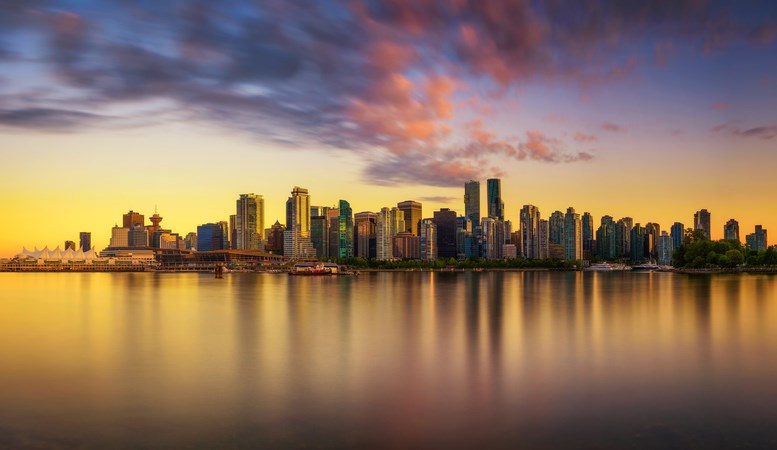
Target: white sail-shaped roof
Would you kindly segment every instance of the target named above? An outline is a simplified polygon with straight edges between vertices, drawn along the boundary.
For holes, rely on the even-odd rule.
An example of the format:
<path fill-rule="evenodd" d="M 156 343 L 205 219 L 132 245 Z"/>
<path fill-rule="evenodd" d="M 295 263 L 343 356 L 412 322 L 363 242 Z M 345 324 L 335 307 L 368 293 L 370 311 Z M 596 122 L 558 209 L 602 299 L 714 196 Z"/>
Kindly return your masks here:
<path fill-rule="evenodd" d="M 85 259 L 84 253 L 82 249 L 80 248 L 79 247 L 78 251 L 73 254 L 72 258 L 77 260 L 81 260 Z"/>

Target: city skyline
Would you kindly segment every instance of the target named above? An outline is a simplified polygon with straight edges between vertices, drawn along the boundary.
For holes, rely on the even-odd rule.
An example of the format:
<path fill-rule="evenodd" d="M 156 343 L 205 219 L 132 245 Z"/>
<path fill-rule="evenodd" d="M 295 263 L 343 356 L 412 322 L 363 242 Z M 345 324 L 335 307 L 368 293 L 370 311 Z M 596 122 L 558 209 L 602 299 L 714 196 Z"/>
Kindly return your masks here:
<path fill-rule="evenodd" d="M 629 216 L 609 215 L 603 215 L 597 220 L 594 215 L 587 211 L 582 214 L 576 213 L 575 208 L 571 206 L 566 209 L 566 214 L 557 209 L 552 212 L 542 213 L 543 210 L 532 204 L 524 204 L 519 211 L 517 220 L 513 222 L 510 217 L 505 217 L 503 222 L 486 211 L 484 215 L 481 208 L 492 209 L 492 203 L 488 201 L 481 205 L 483 195 L 487 198 L 493 195 L 488 192 L 480 192 L 480 201 L 473 201 L 472 193 L 479 190 L 479 182 L 471 180 L 463 185 L 460 210 L 442 207 L 434 210 L 429 214 L 422 214 L 420 218 L 430 220 L 437 225 L 438 215 L 443 214 L 450 214 L 449 220 L 451 225 L 455 228 L 454 222 L 464 218 L 464 212 L 469 204 L 473 213 L 480 213 L 481 219 L 497 219 L 497 223 L 504 224 L 505 228 L 500 231 L 500 241 L 503 237 L 506 244 L 511 242 L 510 231 L 517 234 L 519 241 L 512 243 L 518 245 L 518 255 L 525 258 L 540 259 L 547 257 L 559 257 L 563 259 L 588 259 L 590 248 L 586 248 L 588 244 L 586 240 L 593 240 L 600 241 L 600 225 L 604 226 L 606 222 L 614 225 L 620 216 L 625 222 L 625 229 L 631 232 L 633 227 L 639 235 L 646 233 L 651 236 L 650 243 L 644 245 L 655 254 L 659 251 L 659 237 L 660 223 L 648 222 L 643 228 L 640 223 L 646 223 Z M 358 233 L 357 226 L 360 216 L 370 215 L 376 217 L 378 242 L 385 241 L 383 245 L 393 246 L 388 239 L 406 228 L 404 224 L 404 219 L 400 219 L 396 225 L 392 225 L 392 230 L 388 235 L 381 237 L 381 227 L 385 224 L 379 218 L 391 211 L 392 218 L 395 211 L 403 217 L 401 209 L 404 205 L 414 204 L 416 208 L 421 208 L 423 204 L 412 200 L 397 201 L 396 206 L 375 208 L 375 211 L 368 210 L 362 211 L 355 211 L 346 200 L 341 199 L 333 206 L 315 205 L 310 196 L 309 190 L 295 185 L 285 203 L 286 215 L 286 226 L 291 219 L 296 224 L 300 212 L 294 212 L 297 208 L 289 205 L 296 205 L 300 194 L 304 197 L 305 214 L 308 225 L 301 227 L 308 229 L 301 234 L 310 236 L 310 218 L 326 211 L 331 211 L 340 216 L 337 226 L 341 230 L 345 227 L 353 236 L 346 240 L 352 246 L 358 245 L 355 238 Z M 148 218 L 150 225 L 145 225 L 144 213 L 130 209 L 128 213 L 122 214 L 122 224 L 124 228 L 120 228 L 116 224 L 111 230 L 110 246 L 138 246 L 131 242 L 134 228 L 138 228 L 143 236 L 136 239 L 145 239 L 149 246 L 158 247 L 159 243 L 151 244 L 154 230 L 160 230 L 166 233 L 172 231 L 182 242 L 188 239 L 192 234 L 199 240 L 198 232 L 211 226 L 220 228 L 218 241 L 222 239 L 225 244 L 222 248 L 227 248 L 226 243 L 230 243 L 230 248 L 259 248 L 254 246 L 260 243 L 264 247 L 272 244 L 263 239 L 247 247 L 239 243 L 239 234 L 236 230 L 240 225 L 240 219 L 235 219 L 236 215 L 230 215 L 228 221 L 215 219 L 211 221 L 203 220 L 195 226 L 193 231 L 159 227 L 163 218 L 158 214 L 156 205 L 153 215 Z M 714 229 L 711 212 L 706 209 L 701 209 L 693 213 L 693 220 L 682 228 L 683 232 L 687 228 L 701 230 L 707 237 L 710 225 Z M 265 207 L 263 194 L 239 194 L 236 203 L 239 216 L 242 210 L 241 206 L 246 198 L 250 198 L 258 200 L 257 206 L 252 214 L 262 218 L 256 223 L 264 223 Z M 547 234 L 551 244 L 560 238 L 563 257 L 541 249 L 543 240 L 539 237 Z M 747 229 L 741 234 L 749 239 L 740 238 L 735 240 L 755 248 L 755 240 L 751 241 L 762 229 L 767 230 L 760 222 L 754 226 L 754 234 L 747 233 Z M 738 237 L 739 222 L 732 217 L 722 226 L 721 237 L 715 237 L 715 231 L 711 232 L 713 240 L 724 239 L 733 223 L 736 223 Z M 336 250 L 338 254 L 346 252 L 339 257 L 349 255 L 359 256 L 352 249 L 342 250 L 344 236 L 341 231 L 335 233 L 341 248 Z M 554 218 L 558 215 L 559 225 L 567 231 L 561 230 L 563 234 L 554 238 L 553 225 Z M 672 225 L 665 225 L 664 232 L 671 228 L 672 236 L 680 234 L 675 228 L 684 223 L 675 221 Z M 385 252 L 391 252 L 390 248 L 385 251 L 379 248 L 376 259 L 393 259 Z M 488 185 L 501 186 L 501 178 L 491 178 Z M 81 231 L 78 238 L 83 239 L 83 235 L 89 235 L 88 241 L 91 246 L 91 231 Z M 129 236 L 125 235 L 117 239 L 117 230 L 128 230 Z M 288 229 L 283 238 L 287 242 L 283 245 L 288 247 L 290 236 Z M 65 247 L 76 244 L 73 240 L 65 240 Z M 456 252 L 451 250 L 451 254 L 445 253 L 446 257 L 457 257 Z M 569 229 L 570 223 L 577 229 L 570 234 Z M 599 257 L 608 257 L 606 252 L 614 250 L 605 250 L 604 254 L 599 253 Z M 264 235 L 265 229 L 257 230 L 259 235 Z M 676 237 L 672 237 L 675 241 L 671 248 L 677 247 Z M 297 258 L 297 252 L 293 250 L 293 260 Z M 510 223 L 515 223 L 514 228 L 509 229 Z M 500 208 L 504 208 L 504 202 L 502 198 Z M 49 247 L 47 243 L 40 246 L 40 248 Z M 337 211 L 347 211 L 346 216 Z M 312 248 L 306 252 L 316 252 Z M 34 245 L 29 248 L 37 248 L 39 245 Z M 347 221 L 352 225 L 349 226 L 343 221 Z M 551 226 L 543 232 L 543 227 L 547 227 Z M 213 239 L 209 233 L 207 239 Z M 128 240 L 127 243 L 115 243 Z M 486 258 L 493 259 L 493 254 Z M 451 235 L 446 241 L 455 237 Z M 474 185 L 476 190 L 471 190 Z M 485 227 L 486 220 L 482 223 Z M 605 230 L 605 235 L 610 233 Z M 326 257 L 336 256 L 331 254 Z M 583 222 L 579 222 L 582 216 Z M 420 235 L 420 232 L 412 234 Z M 312 246 L 309 242 L 306 246 Z M 72 248 L 75 250 L 81 246 Z M 21 246 L 27 248 L 26 244 Z M 9 256 L 15 255 L 18 251 Z M 267 228 L 268 233 L 271 228 Z M 449 232 L 455 234 L 453 230 Z M 100 235 L 99 231 L 95 234 Z M 461 257 L 461 251 L 458 257 Z"/>
<path fill-rule="evenodd" d="M 724 222 L 734 217 L 742 230 L 777 228 L 768 181 L 777 167 L 773 151 L 777 130 L 777 31 L 777 5 L 767 1 L 742 4 L 688 1 L 636 4 L 618 8 L 586 0 L 572 7 L 506 2 L 434 4 L 386 1 L 360 5 L 330 0 L 306 6 L 258 4 L 239 8 L 229 2 L 185 6 L 43 0 L 23 5 L 0 5 L 0 149 L 2 153 L 0 255 L 13 255 L 22 246 L 78 241 L 78 232 L 92 231 L 92 242 L 103 247 L 118 213 L 132 207 L 148 214 L 158 204 L 167 227 L 185 233 L 204 223 L 229 220 L 235 193 L 260 192 L 267 201 L 265 226 L 281 219 L 289 187 L 299 183 L 310 190 L 313 204 L 332 205 L 345 198 L 355 212 L 372 211 L 410 198 L 432 210 L 447 208 L 462 213 L 460 186 L 470 178 L 482 182 L 480 204 L 486 205 L 487 178 L 501 178 L 506 219 L 518 224 L 520 207 L 529 203 L 544 211 L 589 211 L 596 219 L 605 215 L 633 217 L 638 223 L 692 223 L 692 213 L 701 209 L 712 211 L 711 238 L 722 239 Z"/>

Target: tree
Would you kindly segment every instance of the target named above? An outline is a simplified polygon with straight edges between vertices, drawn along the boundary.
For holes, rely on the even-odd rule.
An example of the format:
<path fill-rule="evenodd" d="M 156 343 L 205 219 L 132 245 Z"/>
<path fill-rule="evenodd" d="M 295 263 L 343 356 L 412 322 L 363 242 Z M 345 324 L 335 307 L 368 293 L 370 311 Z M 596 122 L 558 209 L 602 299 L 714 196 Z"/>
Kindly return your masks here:
<path fill-rule="evenodd" d="M 736 267 L 744 263 L 744 255 L 739 250 L 735 249 L 730 249 L 725 254 L 729 262 L 729 267 Z"/>

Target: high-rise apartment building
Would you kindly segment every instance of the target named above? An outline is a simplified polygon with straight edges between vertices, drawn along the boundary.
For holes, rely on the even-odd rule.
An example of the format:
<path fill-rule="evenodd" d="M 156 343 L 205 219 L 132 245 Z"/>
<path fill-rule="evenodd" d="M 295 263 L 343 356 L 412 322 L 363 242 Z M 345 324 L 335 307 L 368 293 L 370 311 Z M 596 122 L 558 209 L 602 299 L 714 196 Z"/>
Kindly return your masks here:
<path fill-rule="evenodd" d="M 393 253 L 395 258 L 400 259 L 420 259 L 420 238 L 414 234 L 409 232 L 400 232 L 393 238 L 394 248 Z"/>
<path fill-rule="evenodd" d="M 630 257 L 633 262 L 642 262 L 648 255 L 645 250 L 646 250 L 645 239 L 647 235 L 644 228 L 639 223 L 635 224 L 630 233 L 630 245 L 631 243 Z"/>
<path fill-rule="evenodd" d="M 601 218 L 600 226 L 596 232 L 597 254 L 604 259 L 617 259 L 616 224 L 611 216 L 606 215 Z"/>
<path fill-rule="evenodd" d="M 482 239 L 484 250 L 484 255 L 486 259 L 502 259 L 505 239 L 504 234 L 504 223 L 496 219 L 489 217 L 481 218 Z"/>
<path fill-rule="evenodd" d="M 412 233 L 418 237 L 422 215 L 422 203 L 410 200 L 397 203 L 397 206 L 403 213 L 405 225 L 405 230 Z"/>
<path fill-rule="evenodd" d="M 339 200 L 338 235 L 338 253 L 340 258 L 348 258 L 353 257 L 353 234 L 354 230 L 353 223 L 353 217 L 352 210 L 349 203 L 344 200 Z"/>
<path fill-rule="evenodd" d="M 380 210 L 377 217 L 376 238 L 376 255 L 378 260 L 390 260 L 394 259 L 394 236 L 401 230 L 405 228 L 404 223 L 403 212 L 397 208 L 391 208 L 385 207 Z"/>
<path fill-rule="evenodd" d="M 767 230 L 763 229 L 761 225 L 755 225 L 755 232 L 746 236 L 746 244 L 751 251 L 765 251 L 768 247 Z"/>
<path fill-rule="evenodd" d="M 589 259 L 594 256 L 597 252 L 595 236 L 594 220 L 592 215 L 588 212 L 584 212 L 581 217 L 582 237 L 583 259 Z"/>
<path fill-rule="evenodd" d="M 65 251 L 69 249 L 73 250 L 74 251 L 76 250 L 76 246 L 75 241 L 70 240 L 66 240 L 64 243 L 64 249 Z"/>
<path fill-rule="evenodd" d="M 694 229 L 698 230 L 702 230 L 706 239 L 711 239 L 711 214 L 705 209 L 697 211 L 694 215 Z"/>
<path fill-rule="evenodd" d="M 80 247 L 82 251 L 86 252 L 90 250 L 91 248 L 91 232 L 80 232 L 79 235 Z"/>
<path fill-rule="evenodd" d="M 524 205 L 520 213 L 520 224 L 521 242 L 522 246 L 520 253 L 524 258 L 531 259 L 541 258 L 540 220 L 540 211 L 535 205 Z"/>
<path fill-rule="evenodd" d="M 284 235 L 286 227 L 277 220 L 266 232 L 267 243 L 266 250 L 274 254 L 284 255 Z"/>
<path fill-rule="evenodd" d="M 311 222 L 310 197 L 307 189 L 296 186 L 295 185 L 286 203 L 286 218 L 287 222 L 284 234 L 284 255 L 292 260 L 316 258 L 316 252 L 314 247 L 310 238 L 310 224 Z"/>
<path fill-rule="evenodd" d="M 111 237 L 109 246 L 114 248 L 119 247 L 128 247 L 129 237 L 129 232 L 130 228 L 126 227 L 120 227 L 116 224 L 112 229 Z"/>
<path fill-rule="evenodd" d="M 724 240 L 734 240 L 740 243 L 739 224 L 735 219 L 731 219 L 726 222 L 724 229 Z"/>
<path fill-rule="evenodd" d="M 674 246 L 672 237 L 665 231 L 663 231 L 660 236 L 657 244 L 658 250 L 658 263 L 661 264 L 668 265 L 672 263 L 672 261 Z"/>
<path fill-rule="evenodd" d="M 427 261 L 432 261 L 437 259 L 436 234 L 436 225 L 432 219 L 428 218 L 426 219 L 422 219 L 419 239 L 420 255 L 420 259 Z"/>
<path fill-rule="evenodd" d="M 127 246 L 137 248 L 147 247 L 149 244 L 149 238 L 147 229 L 141 224 L 139 223 L 134 226 L 128 230 L 128 242 Z"/>
<path fill-rule="evenodd" d="M 549 242 L 553 244 L 559 244 L 563 246 L 564 242 L 564 220 L 565 222 L 564 214 L 560 211 L 554 211 L 551 215 L 549 219 L 549 228 L 550 232 L 549 237 Z"/>
<path fill-rule="evenodd" d="M 501 194 L 501 180 L 497 178 L 492 178 L 487 180 L 487 194 L 488 216 L 504 222 L 504 203 Z"/>
<path fill-rule="evenodd" d="M 550 231 L 549 224 L 548 220 L 540 219 L 539 224 L 538 234 L 539 240 L 539 259 L 546 259 L 550 258 L 549 239 Z"/>
<path fill-rule="evenodd" d="M 231 249 L 237 249 L 237 231 L 236 227 L 237 221 L 237 215 L 233 214 L 229 216 L 229 240 Z M 267 228 L 264 235 L 266 239 L 270 239 L 267 235 Z"/>
<path fill-rule="evenodd" d="M 582 249 L 582 225 L 580 215 L 575 212 L 574 208 L 569 207 L 564 217 L 564 257 L 568 260 L 579 260 L 583 258 Z"/>
<path fill-rule="evenodd" d="M 236 235 L 236 243 L 233 243 L 233 247 L 240 249 L 263 249 L 264 231 L 264 201 L 262 196 L 251 193 L 247 194 L 241 194 L 239 198 L 236 202 L 236 217 L 235 221 Z"/>
<path fill-rule="evenodd" d="M 647 247 L 646 256 L 650 258 L 658 258 L 658 242 L 660 235 L 660 225 L 656 223 L 647 223 L 645 227 L 645 233 L 650 237 L 646 237 L 645 246 Z"/>
<path fill-rule="evenodd" d="M 627 257 L 631 256 L 631 232 L 634 226 L 633 218 L 629 217 L 624 217 L 617 222 L 616 230 L 617 252 L 618 258 Z"/>
<path fill-rule="evenodd" d="M 457 259 L 465 259 L 466 255 L 465 249 L 465 245 L 467 238 L 471 235 L 472 229 L 472 224 L 467 218 L 463 216 L 456 217 L 456 235 Z"/>
<path fill-rule="evenodd" d="M 474 224 L 480 224 L 480 182 L 472 180 L 465 183 L 465 193 L 464 198 L 465 216 Z"/>

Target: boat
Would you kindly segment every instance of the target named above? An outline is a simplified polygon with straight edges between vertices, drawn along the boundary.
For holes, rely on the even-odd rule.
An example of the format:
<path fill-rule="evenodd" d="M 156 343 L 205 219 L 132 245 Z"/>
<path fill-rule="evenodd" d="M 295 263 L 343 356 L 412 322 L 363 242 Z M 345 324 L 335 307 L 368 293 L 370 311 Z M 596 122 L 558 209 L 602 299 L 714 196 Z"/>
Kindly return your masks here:
<path fill-rule="evenodd" d="M 613 266 L 607 263 L 597 263 L 585 268 L 584 270 L 587 271 L 614 271 Z"/>
<path fill-rule="evenodd" d="M 289 271 L 289 275 L 304 276 L 310 276 L 331 275 L 335 273 L 331 268 L 327 267 L 323 264 L 297 264 Z"/>

